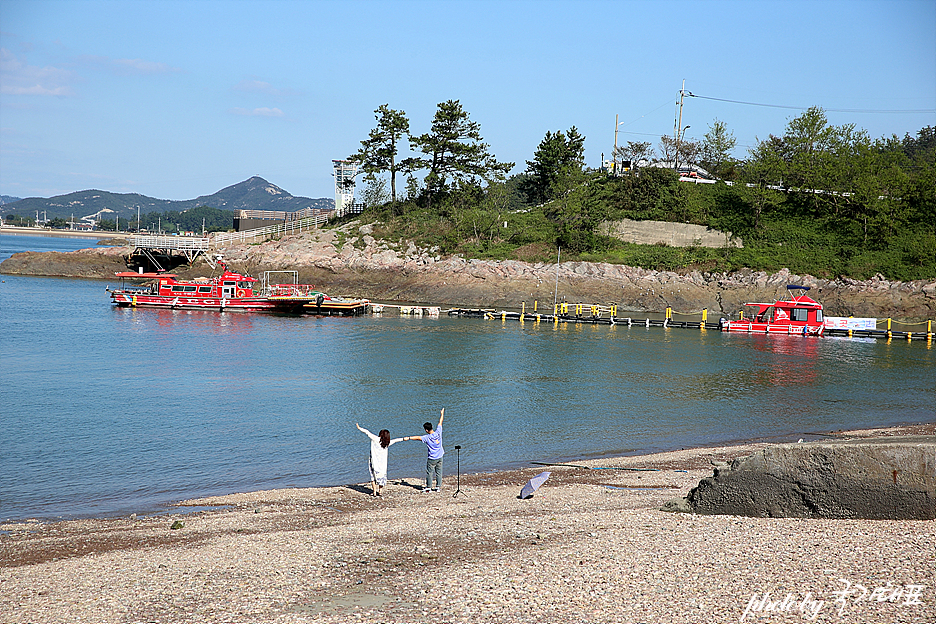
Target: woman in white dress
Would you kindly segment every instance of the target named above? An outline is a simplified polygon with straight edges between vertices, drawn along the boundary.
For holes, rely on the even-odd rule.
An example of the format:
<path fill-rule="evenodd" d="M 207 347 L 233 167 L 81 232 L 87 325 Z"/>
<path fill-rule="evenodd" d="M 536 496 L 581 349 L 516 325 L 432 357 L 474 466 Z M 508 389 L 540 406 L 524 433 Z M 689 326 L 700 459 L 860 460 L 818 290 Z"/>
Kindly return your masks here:
<path fill-rule="evenodd" d="M 369 461 L 369 468 L 372 485 L 372 496 L 381 496 L 381 488 L 386 485 L 387 478 L 388 454 L 389 446 L 404 439 L 400 438 L 391 439 L 388 430 L 384 429 L 380 430 L 379 434 L 375 435 L 368 430 L 356 423 L 357 428 L 364 433 L 370 438 L 371 442 Z"/>

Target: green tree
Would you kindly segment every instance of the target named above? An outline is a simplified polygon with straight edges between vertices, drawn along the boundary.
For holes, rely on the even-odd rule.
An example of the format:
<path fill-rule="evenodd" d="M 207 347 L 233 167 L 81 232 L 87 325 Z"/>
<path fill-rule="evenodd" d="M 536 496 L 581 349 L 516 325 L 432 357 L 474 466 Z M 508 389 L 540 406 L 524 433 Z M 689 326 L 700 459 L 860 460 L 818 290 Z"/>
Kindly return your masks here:
<path fill-rule="evenodd" d="M 553 199 L 558 179 L 563 175 L 569 175 L 569 167 L 581 172 L 584 164 L 584 135 L 583 137 L 573 125 L 565 135 L 560 131 L 553 133 L 548 131 L 536 150 L 532 161 L 526 161 L 527 167 L 526 173 L 529 177 L 522 187 L 530 204 L 541 204 Z"/>
<path fill-rule="evenodd" d="M 730 154 L 736 145 L 736 140 L 733 134 L 729 132 L 725 123 L 716 119 L 709 127 L 709 131 L 704 136 L 701 144 L 700 165 L 717 178 L 724 179 L 730 171 L 733 160 Z"/>
<path fill-rule="evenodd" d="M 430 207 L 435 195 L 446 193 L 462 184 L 479 185 L 482 180 L 503 180 L 515 163 L 498 163 L 480 136 L 480 124 L 471 120 L 458 100 L 450 100 L 439 104 L 428 133 L 409 138 L 411 145 L 426 156 L 407 160 L 408 167 L 428 170 L 424 183 Z"/>
<path fill-rule="evenodd" d="M 829 192 L 838 190 L 832 180 L 835 176 L 835 154 L 843 151 L 841 132 L 829 124 L 824 111 L 818 107 L 812 107 L 799 116 L 789 121 L 784 134 L 780 139 L 770 141 L 769 147 L 774 153 L 772 157 L 780 158 L 784 164 L 783 185 L 800 195 L 800 199 L 814 217 L 822 216 L 824 206 L 830 199 L 834 201 L 835 197 Z"/>
<path fill-rule="evenodd" d="M 555 223 L 558 231 L 557 243 L 562 247 L 574 252 L 593 251 L 599 244 L 599 238 L 596 234 L 599 224 L 608 219 L 608 203 L 603 195 L 602 176 L 592 172 L 586 172 L 573 164 L 563 168 L 552 185 L 551 191 L 554 199 L 545 206 L 546 215 Z"/>
<path fill-rule="evenodd" d="M 657 150 L 662 160 L 670 166 L 675 162 L 677 155 L 676 139 L 667 135 L 662 135 L 658 144 Z"/>
<path fill-rule="evenodd" d="M 615 155 L 620 162 L 629 161 L 632 163 L 632 168 L 638 168 L 640 161 L 649 161 L 653 155 L 653 150 L 650 142 L 641 142 L 629 141 L 624 145 L 618 147 Z"/>
<path fill-rule="evenodd" d="M 666 220 L 671 217 L 671 206 L 669 199 L 676 194 L 679 184 L 677 175 L 673 170 L 660 167 L 643 167 L 637 175 L 616 178 L 610 184 L 609 201 L 613 217 L 617 219 L 624 218 L 638 220 Z"/>
<path fill-rule="evenodd" d="M 395 211 L 397 202 L 396 185 L 396 173 L 401 172 L 406 173 L 406 162 L 398 162 L 397 157 L 399 153 L 399 143 L 403 137 L 409 135 L 409 122 L 404 111 L 390 110 L 388 104 L 383 104 L 374 111 L 377 122 L 377 126 L 370 131 L 368 139 L 361 141 L 361 146 L 358 151 L 347 159 L 359 164 L 363 172 L 371 177 L 384 172 L 389 172 L 390 178 L 390 197 Z"/>
<path fill-rule="evenodd" d="M 920 130 L 915 138 L 906 135 L 902 143 L 902 149 L 909 160 L 904 166 L 910 178 L 909 185 L 904 197 L 908 205 L 912 207 L 911 218 L 914 223 L 927 224 L 932 229 L 932 224 L 936 222 L 936 127 L 930 126 Z"/>
<path fill-rule="evenodd" d="M 387 182 L 385 178 L 372 174 L 368 174 L 365 178 L 367 185 L 361 193 L 361 200 L 367 209 L 383 206 L 390 198 L 387 192 Z"/>
<path fill-rule="evenodd" d="M 782 157 L 782 142 L 772 135 L 767 141 L 758 141 L 754 147 L 750 149 L 749 158 L 742 169 L 741 176 L 740 195 L 747 201 L 751 208 L 749 223 L 751 229 L 756 230 L 760 228 L 764 214 L 781 204 L 784 198 L 779 189 L 787 169 L 786 163 Z M 735 232 L 742 228 L 736 227 Z"/>

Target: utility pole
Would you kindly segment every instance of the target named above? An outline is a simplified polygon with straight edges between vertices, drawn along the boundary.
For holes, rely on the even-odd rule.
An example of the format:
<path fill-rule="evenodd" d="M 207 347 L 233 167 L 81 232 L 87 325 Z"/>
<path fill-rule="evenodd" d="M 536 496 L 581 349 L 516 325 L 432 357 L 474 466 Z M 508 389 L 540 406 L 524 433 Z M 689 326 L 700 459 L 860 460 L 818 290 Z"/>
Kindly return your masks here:
<path fill-rule="evenodd" d="M 612 170 L 613 175 L 616 176 L 617 174 L 616 164 L 617 154 L 617 148 L 618 128 L 619 124 L 618 119 L 618 114 L 616 114 L 615 119 L 614 147 L 614 150 L 612 154 L 613 163 Z"/>
<path fill-rule="evenodd" d="M 680 143 L 681 127 L 681 120 L 684 94 L 685 92 L 685 78 L 682 82 L 682 87 L 680 91 L 680 96 L 678 104 L 678 115 L 675 130 L 675 134 L 674 138 L 675 142 L 674 169 L 678 171 L 678 160 Z"/>
<path fill-rule="evenodd" d="M 678 173 L 678 159 L 680 151 L 680 144 L 684 134 L 685 129 L 689 128 L 689 126 L 683 128 L 681 124 L 682 111 L 684 96 L 688 93 L 689 97 L 694 97 L 692 93 L 685 91 L 685 78 L 682 82 L 682 87 L 679 93 L 678 111 L 674 135 L 675 145 L 674 168 Z"/>

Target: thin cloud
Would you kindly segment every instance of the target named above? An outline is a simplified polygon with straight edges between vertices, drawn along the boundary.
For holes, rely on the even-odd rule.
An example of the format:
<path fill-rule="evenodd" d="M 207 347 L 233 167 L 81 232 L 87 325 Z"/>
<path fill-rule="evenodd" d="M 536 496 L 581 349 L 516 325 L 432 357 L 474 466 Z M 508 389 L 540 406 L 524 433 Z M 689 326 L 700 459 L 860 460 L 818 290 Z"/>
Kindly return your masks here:
<path fill-rule="evenodd" d="M 261 107 L 252 109 L 247 109 L 238 107 L 230 110 L 231 114 L 245 116 L 276 117 L 283 117 L 284 115 L 283 111 L 278 108 Z"/>
<path fill-rule="evenodd" d="M 85 55 L 79 58 L 79 62 L 89 66 L 98 67 L 115 74 L 122 75 L 157 75 L 181 72 L 181 69 L 159 62 L 148 61 L 141 59 L 115 59 L 103 56 Z"/>
<path fill-rule="evenodd" d="M 69 83 L 75 79 L 71 71 L 51 66 L 39 67 L 28 64 L 3 47 L 0 51 L 0 90 L 3 94 L 14 95 L 55 96 L 61 97 L 74 95 Z"/>
<path fill-rule="evenodd" d="M 258 93 L 273 96 L 288 96 L 295 95 L 295 91 L 291 89 L 278 88 L 267 82 L 255 79 L 245 79 L 233 86 L 232 90 L 240 92 L 253 93 Z"/>
<path fill-rule="evenodd" d="M 175 73 L 183 70 L 170 66 L 163 63 L 146 61 L 139 59 L 114 59 L 112 62 L 115 68 L 126 71 L 129 73 L 142 74 L 158 74 Z"/>

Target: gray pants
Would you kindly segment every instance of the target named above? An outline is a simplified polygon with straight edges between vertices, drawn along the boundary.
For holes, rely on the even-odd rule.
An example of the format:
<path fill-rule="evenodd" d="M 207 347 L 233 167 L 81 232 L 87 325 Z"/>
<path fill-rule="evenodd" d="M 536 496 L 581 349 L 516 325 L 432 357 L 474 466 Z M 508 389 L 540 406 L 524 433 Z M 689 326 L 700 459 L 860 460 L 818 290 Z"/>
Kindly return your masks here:
<path fill-rule="evenodd" d="M 433 477 L 435 481 L 435 487 L 440 488 L 442 480 L 442 468 L 443 458 L 436 459 L 428 459 L 426 469 L 426 488 L 432 488 Z"/>

